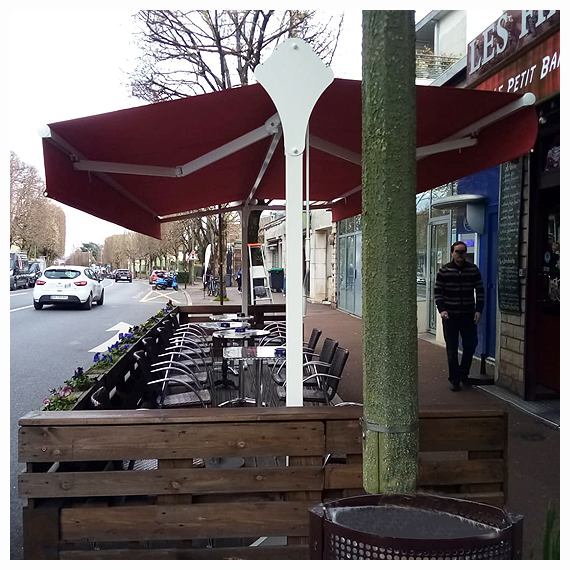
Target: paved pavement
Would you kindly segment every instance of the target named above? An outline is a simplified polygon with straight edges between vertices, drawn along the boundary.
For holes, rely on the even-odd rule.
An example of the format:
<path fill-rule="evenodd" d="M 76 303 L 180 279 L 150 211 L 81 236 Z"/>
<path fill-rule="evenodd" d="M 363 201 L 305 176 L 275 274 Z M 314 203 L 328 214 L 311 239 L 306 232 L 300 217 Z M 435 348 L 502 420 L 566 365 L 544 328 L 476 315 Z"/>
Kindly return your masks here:
<path fill-rule="evenodd" d="M 507 402 L 477 387 L 451 392 L 448 387 L 445 348 L 422 338 L 418 338 L 418 382 L 420 406 L 457 404 L 477 406 L 494 405 L 503 407 L 509 412 L 508 485 L 507 510 L 524 515 L 524 557 L 529 558 L 531 553 L 536 560 L 542 557 L 541 540 L 549 502 L 559 509 L 560 499 L 560 432 Z M 340 345 L 349 349 L 350 354 L 339 390 L 340 397 L 345 401 L 362 402 L 362 323 L 361 319 L 334 309 L 330 305 L 308 304 L 305 328 L 307 338 L 314 326 L 323 331 L 321 338 L 329 337 L 337 339 Z M 204 296 L 200 286 L 188 286 L 185 290 L 183 284 L 180 288 L 185 294 L 189 304 L 214 304 L 212 297 Z M 241 295 L 235 286 L 226 289 L 230 301 L 224 304 L 241 304 Z M 284 295 L 274 292 L 274 303 L 285 302 Z M 473 372 L 477 371 L 474 363 Z"/>

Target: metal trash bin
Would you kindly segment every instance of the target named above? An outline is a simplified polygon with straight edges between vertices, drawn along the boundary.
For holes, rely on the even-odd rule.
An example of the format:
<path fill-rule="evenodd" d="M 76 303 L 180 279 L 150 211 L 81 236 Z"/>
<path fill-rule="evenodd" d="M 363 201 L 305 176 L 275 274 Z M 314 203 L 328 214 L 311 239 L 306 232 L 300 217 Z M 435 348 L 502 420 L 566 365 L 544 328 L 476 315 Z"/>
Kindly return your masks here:
<path fill-rule="evenodd" d="M 270 287 L 273 292 L 279 292 L 283 291 L 284 283 L 284 268 L 273 268 L 269 270 L 270 278 Z"/>
<path fill-rule="evenodd" d="M 309 532 L 310 558 L 332 560 L 342 559 L 359 560 L 432 560 L 464 559 L 477 560 L 522 559 L 522 536 L 523 516 L 511 514 L 497 507 L 465 500 L 427 495 L 401 495 L 366 495 L 326 502 L 309 509 L 310 527 Z"/>

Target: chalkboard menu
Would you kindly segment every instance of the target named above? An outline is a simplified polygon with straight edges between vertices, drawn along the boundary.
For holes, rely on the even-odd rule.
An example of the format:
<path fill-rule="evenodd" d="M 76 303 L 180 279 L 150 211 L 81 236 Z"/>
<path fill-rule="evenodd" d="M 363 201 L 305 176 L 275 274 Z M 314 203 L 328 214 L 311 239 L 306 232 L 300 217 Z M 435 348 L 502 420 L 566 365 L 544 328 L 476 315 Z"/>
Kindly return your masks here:
<path fill-rule="evenodd" d="M 519 253 L 522 185 L 523 179 L 523 158 L 502 164 L 500 178 L 499 213 L 498 260 L 498 300 L 500 310 L 513 313 L 520 314 L 521 310 L 519 278 Z"/>

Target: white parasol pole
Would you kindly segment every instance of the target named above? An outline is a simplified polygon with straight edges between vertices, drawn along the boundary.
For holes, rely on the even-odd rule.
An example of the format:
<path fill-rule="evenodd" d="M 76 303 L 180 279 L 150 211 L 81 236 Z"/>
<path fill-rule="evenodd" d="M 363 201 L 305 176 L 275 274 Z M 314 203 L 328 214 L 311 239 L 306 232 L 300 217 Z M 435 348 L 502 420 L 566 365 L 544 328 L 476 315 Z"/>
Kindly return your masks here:
<path fill-rule="evenodd" d="M 286 406 L 303 406 L 303 255 L 303 156 L 309 119 L 316 102 L 333 80 L 333 71 L 325 66 L 307 43 L 297 38 L 291 38 L 279 45 L 267 61 L 255 68 L 255 76 L 268 93 L 276 107 L 282 124 L 284 138 L 286 181 L 286 239 L 287 247 L 286 258 L 287 280 L 286 311 L 286 358 L 287 362 L 286 387 Z"/>

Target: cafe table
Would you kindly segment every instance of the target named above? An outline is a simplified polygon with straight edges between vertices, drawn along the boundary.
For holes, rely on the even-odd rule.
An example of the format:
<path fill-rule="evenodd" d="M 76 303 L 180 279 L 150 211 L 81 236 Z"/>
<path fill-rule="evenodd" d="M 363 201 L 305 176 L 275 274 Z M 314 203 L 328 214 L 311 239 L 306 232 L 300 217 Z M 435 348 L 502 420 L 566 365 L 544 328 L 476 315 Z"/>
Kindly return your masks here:
<path fill-rule="evenodd" d="M 226 402 L 220 406 L 236 402 L 254 403 L 258 406 L 264 406 L 262 390 L 262 372 L 263 362 L 277 357 L 281 357 L 285 356 L 285 346 L 250 346 L 248 347 L 227 347 L 223 349 L 223 358 L 229 360 L 238 360 L 240 363 L 240 371 L 239 398 L 235 401 Z M 255 399 L 249 398 L 245 398 L 244 390 L 245 388 L 243 378 L 243 363 L 250 359 L 254 361 L 255 365 L 255 371 L 254 375 L 255 381 Z"/>

